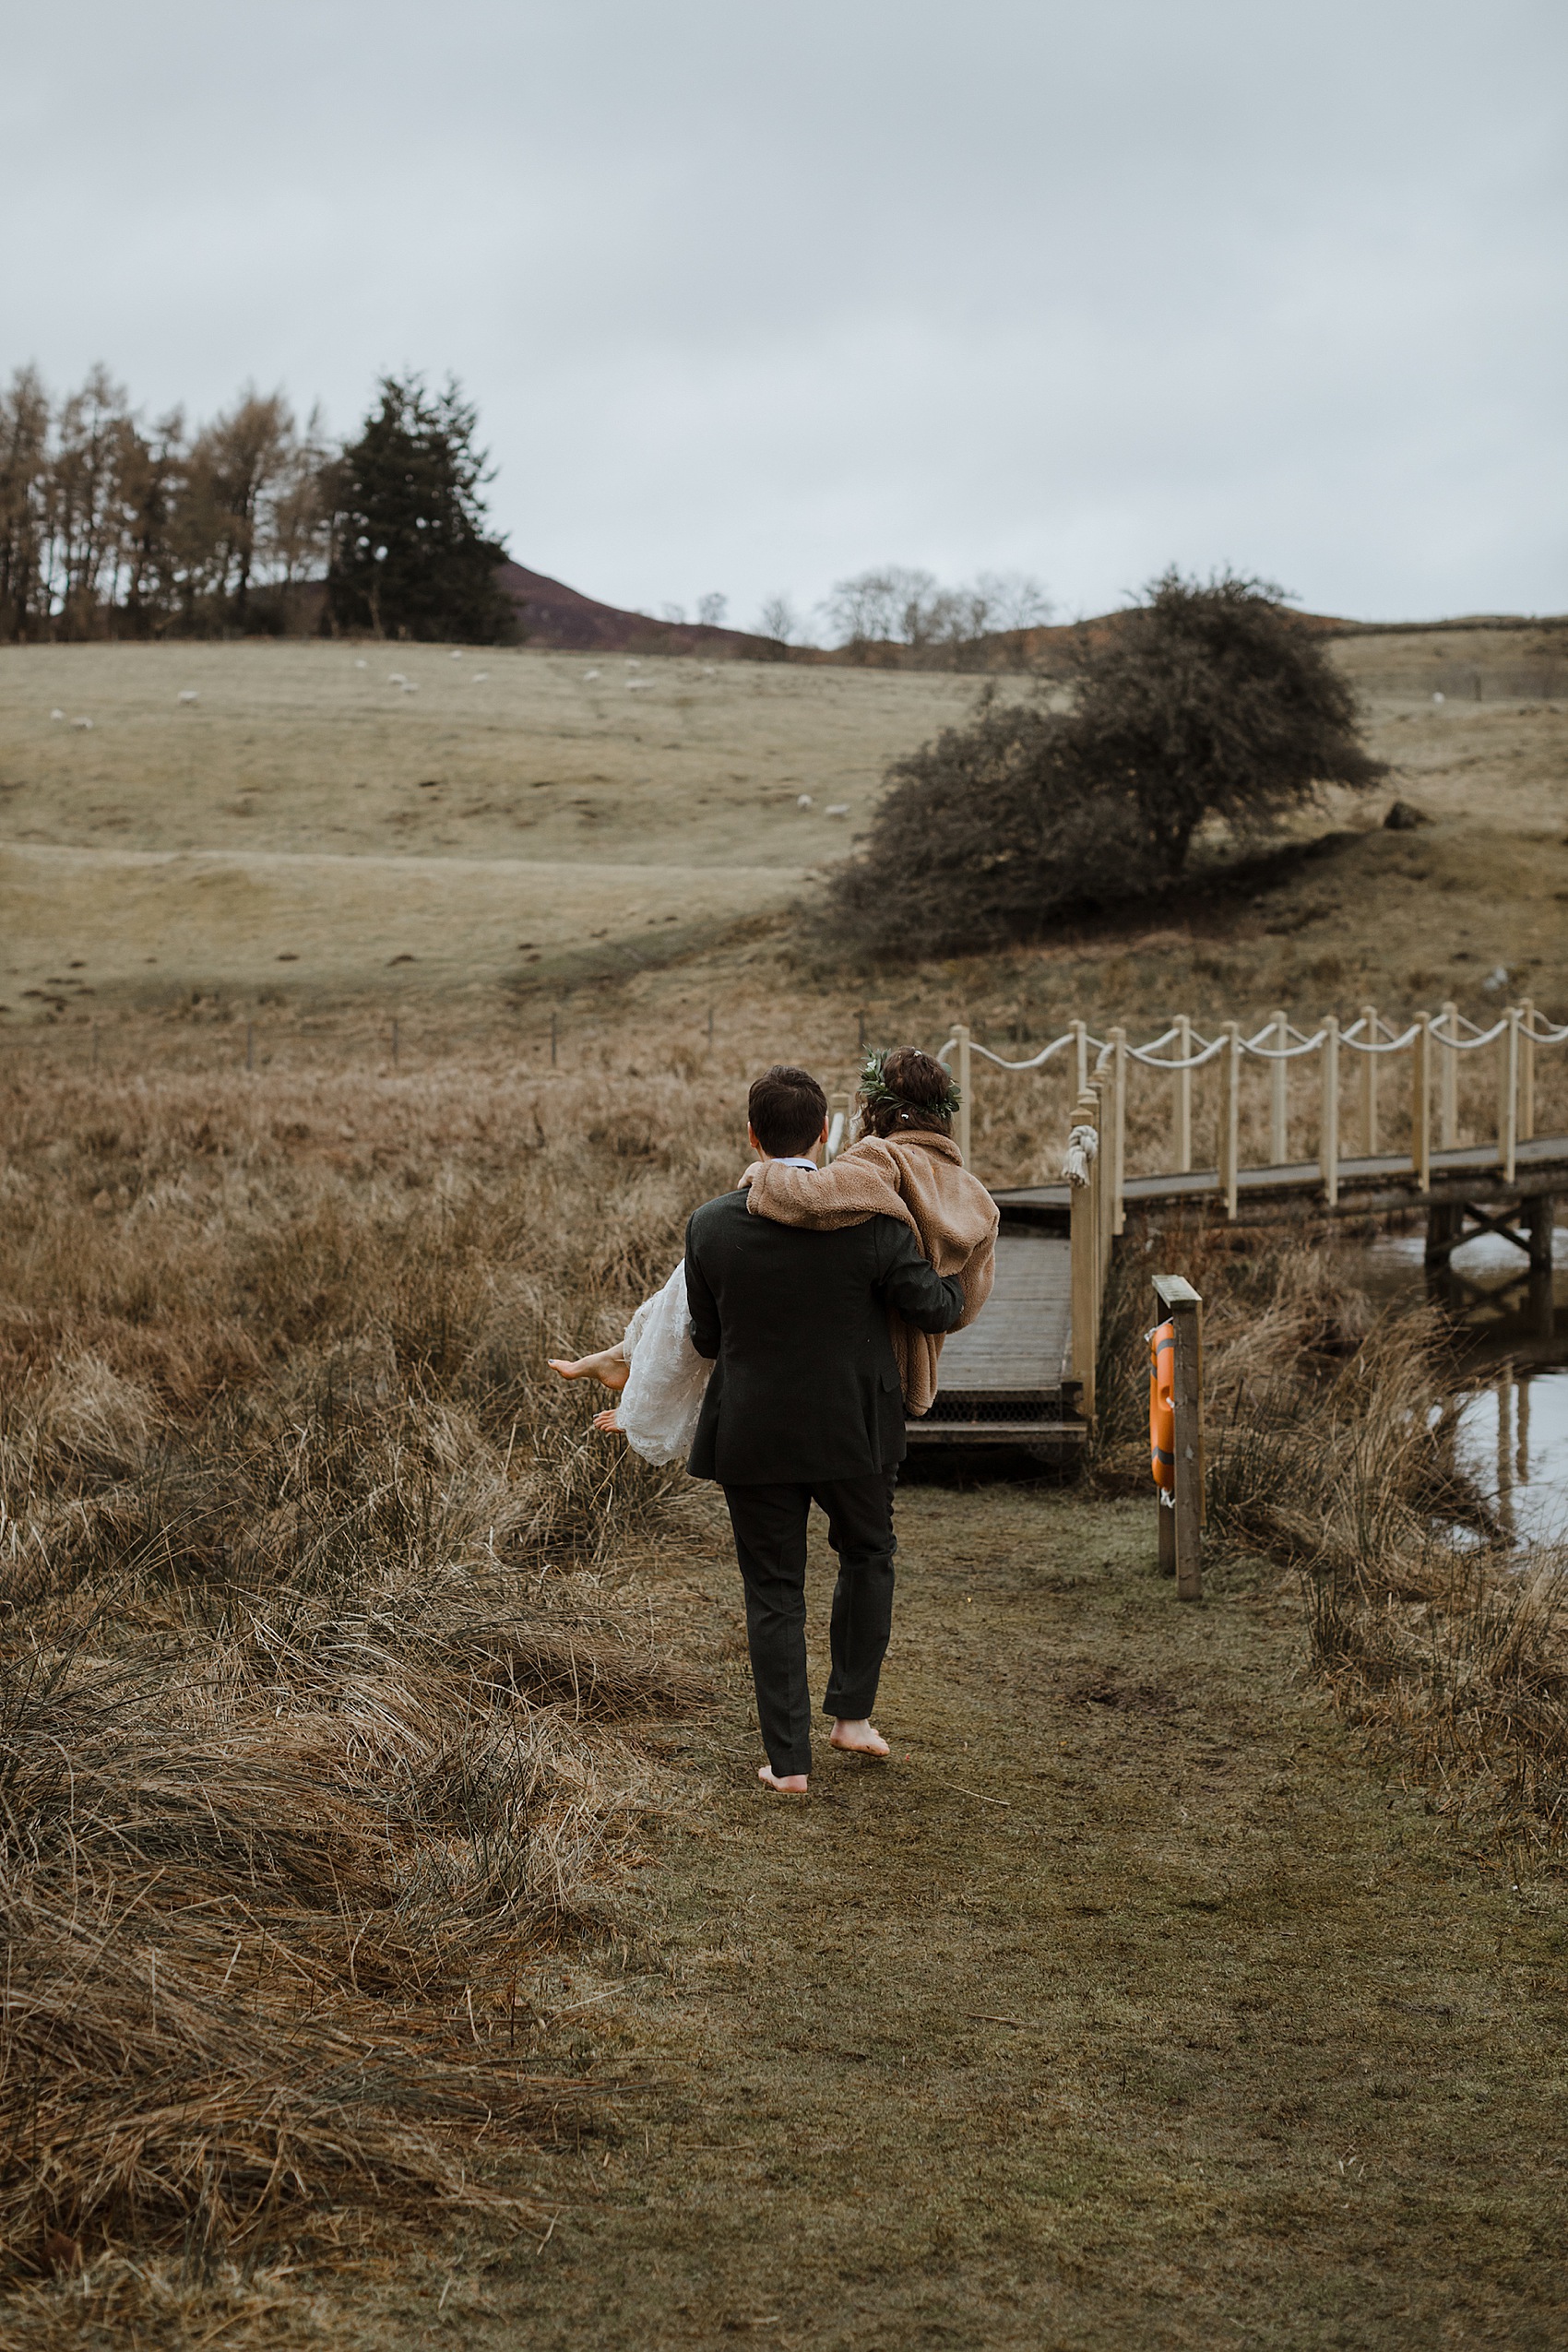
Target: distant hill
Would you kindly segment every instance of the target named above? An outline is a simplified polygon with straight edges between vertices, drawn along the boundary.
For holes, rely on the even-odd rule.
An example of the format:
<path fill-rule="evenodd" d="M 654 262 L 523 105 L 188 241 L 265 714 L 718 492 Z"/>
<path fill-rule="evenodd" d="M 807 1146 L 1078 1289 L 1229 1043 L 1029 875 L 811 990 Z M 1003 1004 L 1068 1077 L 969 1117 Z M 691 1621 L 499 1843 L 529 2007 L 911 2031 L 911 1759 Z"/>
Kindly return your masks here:
<path fill-rule="evenodd" d="M 508 561 L 499 568 L 498 584 L 516 604 L 526 642 L 537 647 L 612 653 L 631 652 L 671 654 L 711 653 L 758 659 L 778 659 L 782 650 L 774 641 L 754 634 L 720 626 L 660 621 L 593 600 L 556 580 Z"/>

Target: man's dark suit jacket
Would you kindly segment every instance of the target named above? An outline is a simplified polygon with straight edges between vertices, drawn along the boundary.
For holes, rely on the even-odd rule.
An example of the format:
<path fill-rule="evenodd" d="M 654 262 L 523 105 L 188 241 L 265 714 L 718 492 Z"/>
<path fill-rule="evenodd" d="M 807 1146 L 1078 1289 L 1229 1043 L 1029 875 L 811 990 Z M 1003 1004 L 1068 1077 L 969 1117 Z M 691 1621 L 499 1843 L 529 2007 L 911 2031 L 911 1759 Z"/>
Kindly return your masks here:
<path fill-rule="evenodd" d="M 831 1232 L 802 1230 L 750 1213 L 744 1189 L 707 1201 L 692 1215 L 687 1230 L 685 1275 L 695 1345 L 700 1354 L 717 1360 L 704 1398 L 688 1467 L 693 1474 L 731 1485 L 840 1480 L 891 1470 L 906 1453 L 905 1414 L 885 1313 L 889 1305 L 922 1331 L 942 1332 L 954 1327 L 964 1309 L 961 1284 L 933 1273 L 907 1226 L 885 1215 Z"/>

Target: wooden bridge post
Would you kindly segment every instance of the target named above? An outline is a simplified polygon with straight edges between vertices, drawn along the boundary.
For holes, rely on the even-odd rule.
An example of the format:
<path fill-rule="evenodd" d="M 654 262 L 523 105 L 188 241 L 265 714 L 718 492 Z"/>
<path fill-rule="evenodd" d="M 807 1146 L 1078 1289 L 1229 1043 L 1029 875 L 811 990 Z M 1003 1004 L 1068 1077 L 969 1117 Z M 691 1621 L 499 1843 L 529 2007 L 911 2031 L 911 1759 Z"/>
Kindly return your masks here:
<path fill-rule="evenodd" d="M 1375 1158 L 1379 1151 L 1379 1071 L 1378 1055 L 1369 1051 L 1362 1056 L 1362 1148 L 1367 1158 Z M 1375 1008 L 1369 1004 L 1361 1006 L 1360 1013 L 1365 1033 L 1363 1042 L 1373 1046 L 1379 1042 L 1379 1019 Z"/>
<path fill-rule="evenodd" d="M 1238 1207 L 1239 1129 L 1241 1055 L 1241 1025 L 1233 1019 L 1224 1023 L 1226 1044 L 1220 1058 L 1220 1106 L 1218 1148 L 1218 1175 L 1228 1219 L 1234 1221 Z"/>
<path fill-rule="evenodd" d="M 1339 1186 L 1339 1032 L 1336 1017 L 1328 1015 L 1323 1023 L 1322 1103 L 1319 1135 L 1319 1170 L 1326 1204 L 1331 1207 L 1337 1204 Z"/>
<path fill-rule="evenodd" d="M 1443 1033 L 1439 1091 L 1439 1146 L 1445 1150 L 1456 1147 L 1458 1140 L 1457 1084 L 1459 1051 L 1456 1041 L 1458 1034 L 1458 1013 L 1455 1002 L 1446 1000 L 1440 1010 Z"/>
<path fill-rule="evenodd" d="M 1096 1163 L 1098 1174 L 1098 1239 L 1099 1286 L 1101 1292 L 1109 1268 L 1114 1234 L 1113 1220 L 1114 1195 L 1110 1164 L 1113 1122 L 1111 1102 L 1112 1084 L 1109 1071 L 1101 1069 L 1095 1074 L 1090 1085 L 1097 1100 L 1096 1121 L 1099 1146 Z M 1097 1293 L 1097 1319 L 1099 1312 L 1099 1297 Z"/>
<path fill-rule="evenodd" d="M 1156 1276 L 1154 1286 L 1160 1318 L 1170 1317 L 1175 1335 L 1173 1378 L 1175 1481 L 1173 1510 L 1161 1502 L 1158 1510 L 1161 1566 L 1174 1567 L 1177 1600 L 1202 1600 L 1202 1532 L 1205 1519 L 1202 1417 L 1202 1298 L 1182 1276 Z"/>
<path fill-rule="evenodd" d="M 1525 998 L 1520 1006 L 1517 1137 L 1522 1142 L 1532 1140 L 1535 1134 L 1535 1041 L 1531 1033 L 1535 1010 L 1533 1000 Z"/>
<path fill-rule="evenodd" d="M 1412 1050 L 1411 1100 L 1411 1164 L 1420 1192 L 1424 1194 L 1431 1189 L 1431 1016 L 1423 1012 L 1418 1017 Z"/>
<path fill-rule="evenodd" d="M 1518 1132 L 1518 1095 L 1520 1021 L 1518 1007 L 1511 1007 L 1505 1016 L 1506 1026 L 1500 1039 L 1498 1137 L 1498 1156 L 1504 1180 L 1512 1183 L 1515 1175 Z"/>
<path fill-rule="evenodd" d="M 1184 1174 L 1191 1171 L 1193 1152 L 1192 1131 L 1193 1071 L 1183 1066 L 1177 1072 L 1174 1129 L 1174 1158 L 1177 1170 Z M 1193 1024 L 1190 1016 L 1182 1014 L 1176 1021 L 1178 1059 L 1184 1063 L 1192 1054 Z"/>
<path fill-rule="evenodd" d="M 1071 1322 L 1074 1377 L 1080 1389 L 1080 1412 L 1091 1423 L 1095 1414 L 1095 1387 L 1101 1274 L 1099 1248 L 1099 1151 L 1088 1161 L 1088 1182 L 1070 1185 L 1070 1217 Z M 1098 1098 L 1086 1087 L 1078 1092 L 1072 1123 L 1098 1130 Z"/>
<path fill-rule="evenodd" d="M 1088 1051 L 1087 1024 L 1082 1018 L 1072 1020 L 1069 1026 L 1075 1046 L 1074 1061 L 1075 1099 L 1083 1096 L 1089 1087 Z"/>
<path fill-rule="evenodd" d="M 1127 1059 L 1125 1028 L 1116 1027 L 1111 1029 L 1111 1113 L 1110 1145 L 1111 1230 L 1115 1237 L 1124 1230 L 1124 1180 Z"/>
<path fill-rule="evenodd" d="M 970 1030 L 965 1023 L 955 1024 L 955 1077 L 960 1093 L 956 1139 L 963 1165 L 967 1169 L 970 1167 L 971 1113 L 971 1064 Z"/>
<path fill-rule="evenodd" d="M 1289 1063 L 1280 1058 L 1270 1064 L 1271 1089 L 1270 1146 L 1271 1163 L 1277 1168 L 1288 1161 L 1289 1114 Z M 1281 1053 L 1289 1044 L 1289 1016 L 1285 1009 L 1277 1009 L 1270 1016 L 1274 1049 Z"/>

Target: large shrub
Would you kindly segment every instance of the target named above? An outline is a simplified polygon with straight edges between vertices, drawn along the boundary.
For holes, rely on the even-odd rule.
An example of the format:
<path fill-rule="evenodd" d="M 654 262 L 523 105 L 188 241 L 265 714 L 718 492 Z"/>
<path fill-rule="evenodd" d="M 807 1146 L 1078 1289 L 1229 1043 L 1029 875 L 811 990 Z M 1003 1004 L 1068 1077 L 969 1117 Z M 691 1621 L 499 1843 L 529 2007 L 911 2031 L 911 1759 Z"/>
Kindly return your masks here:
<path fill-rule="evenodd" d="M 1080 632 L 1070 651 L 1071 706 L 1055 710 L 1046 695 L 1014 705 L 983 695 L 971 720 L 897 764 L 861 854 L 840 872 L 833 885 L 834 909 L 869 947 L 888 952 L 942 951 L 1035 936 L 1066 909 L 1154 890 L 1183 871 L 1199 825 L 1218 816 L 1239 836 L 1265 832 L 1330 782 L 1363 789 L 1385 771 L 1360 745 L 1353 694 L 1315 636 L 1270 585 L 1225 574 L 1203 585 L 1170 572 L 1151 585 L 1143 602 L 1110 624 Z"/>

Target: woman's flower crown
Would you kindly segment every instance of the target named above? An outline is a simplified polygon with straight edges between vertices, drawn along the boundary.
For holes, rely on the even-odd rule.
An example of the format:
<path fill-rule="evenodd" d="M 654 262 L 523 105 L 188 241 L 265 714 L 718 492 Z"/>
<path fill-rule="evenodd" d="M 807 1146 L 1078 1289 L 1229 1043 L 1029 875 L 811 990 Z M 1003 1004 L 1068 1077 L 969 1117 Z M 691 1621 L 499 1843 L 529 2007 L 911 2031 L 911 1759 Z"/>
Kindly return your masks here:
<path fill-rule="evenodd" d="M 859 1083 L 861 1099 L 869 1107 L 891 1105 L 898 1109 L 935 1114 L 951 1119 L 956 1114 L 961 1103 L 960 1091 L 956 1082 L 949 1079 L 944 1095 L 937 1100 L 914 1102 L 888 1083 L 885 1067 L 892 1049 L 873 1049 L 867 1056 Z"/>

